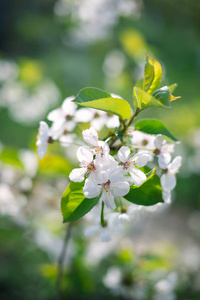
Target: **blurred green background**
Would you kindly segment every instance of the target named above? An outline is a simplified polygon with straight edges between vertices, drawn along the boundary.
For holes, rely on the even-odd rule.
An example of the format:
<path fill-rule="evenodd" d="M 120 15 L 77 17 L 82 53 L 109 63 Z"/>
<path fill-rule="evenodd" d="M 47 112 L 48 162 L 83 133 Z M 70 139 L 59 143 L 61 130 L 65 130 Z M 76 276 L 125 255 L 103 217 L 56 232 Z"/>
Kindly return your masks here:
<path fill-rule="evenodd" d="M 166 220 L 173 221 L 174 231 L 183 238 L 182 244 L 183 250 L 177 248 L 167 252 L 168 244 L 161 254 L 147 247 L 145 255 L 134 249 L 129 244 L 121 245 L 116 253 L 111 253 L 89 268 L 85 257 L 89 247 L 86 241 L 80 237 L 79 227 L 75 228 L 71 259 L 67 265 L 63 285 L 64 294 L 63 299 L 170 299 L 200 299 L 199 288 L 200 276 L 199 269 L 182 269 L 177 262 L 180 253 L 175 255 L 173 251 L 185 252 L 185 245 L 191 245 L 188 265 L 192 265 L 194 257 L 198 266 L 200 253 L 199 249 L 200 233 L 199 211 L 200 205 L 200 89 L 200 2 L 195 0 L 94 0 L 48 0 L 22 1 L 0 0 L 0 135 L 1 151 L 0 155 L 1 193 L 0 200 L 3 206 L 7 196 L 18 201 L 23 208 L 23 213 L 15 214 L 2 209 L 0 222 L 1 226 L 1 242 L 2 262 L 0 277 L 2 289 L 1 299 L 54 299 L 54 288 L 56 273 L 56 260 L 59 253 L 49 253 L 48 247 L 53 247 L 62 242 L 63 227 L 59 209 L 59 199 L 67 183 L 66 176 L 71 168 L 60 156 L 56 167 L 52 164 L 55 158 L 43 162 L 39 170 L 37 179 L 27 171 L 19 157 L 22 149 L 36 150 L 35 143 L 40 119 L 45 121 L 49 111 L 59 106 L 66 97 L 77 94 L 81 88 L 92 86 L 120 95 L 132 104 L 132 89 L 137 80 L 142 77 L 146 49 L 162 63 L 164 74 L 163 83 L 169 85 L 176 82 L 178 86 L 175 92 L 176 96 L 182 96 L 181 100 L 174 102 L 171 110 L 151 109 L 142 113 L 141 118 L 145 117 L 159 118 L 181 142 L 176 151 L 183 156 L 183 165 L 180 171 L 176 192 L 172 206 L 165 216 Z M 111 288 L 102 279 L 112 264 L 119 269 L 112 274 L 124 273 L 122 283 L 126 288 L 126 292 L 113 293 Z M 176 271 L 178 282 L 172 293 L 154 296 L 156 278 L 166 277 Z M 37 188 L 17 192 L 26 172 Z M 43 243 L 38 242 L 41 228 L 52 235 Z M 138 234 L 143 236 L 148 224 L 144 222 Z M 152 272 L 157 270 L 160 275 L 159 268 L 166 270 L 158 277 Z M 130 287 L 139 287 L 139 292 L 130 292 Z M 153 237 L 157 244 L 162 233 Z M 163 235 L 170 244 L 167 238 L 168 233 L 164 231 Z M 51 215 L 45 219 L 44 214 Z"/>

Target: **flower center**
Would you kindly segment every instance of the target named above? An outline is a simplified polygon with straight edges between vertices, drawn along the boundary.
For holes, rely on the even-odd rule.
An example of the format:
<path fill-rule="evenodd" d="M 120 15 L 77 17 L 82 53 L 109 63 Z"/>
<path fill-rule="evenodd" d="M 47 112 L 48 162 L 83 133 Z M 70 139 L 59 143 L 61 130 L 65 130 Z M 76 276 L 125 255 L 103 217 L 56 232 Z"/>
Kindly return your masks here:
<path fill-rule="evenodd" d="M 102 146 L 96 146 L 94 149 L 95 154 L 97 155 L 98 154 L 102 156 L 103 154 L 103 150 Z"/>
<path fill-rule="evenodd" d="M 129 169 L 131 166 L 131 162 L 127 161 L 123 163 L 122 162 L 123 169 Z"/>
<path fill-rule="evenodd" d="M 102 187 L 105 192 L 110 192 L 110 180 L 106 181 L 108 182 L 102 184 Z"/>
<path fill-rule="evenodd" d="M 87 166 L 87 171 L 90 173 L 96 170 L 96 168 L 93 162 L 92 162 L 88 165 Z"/>

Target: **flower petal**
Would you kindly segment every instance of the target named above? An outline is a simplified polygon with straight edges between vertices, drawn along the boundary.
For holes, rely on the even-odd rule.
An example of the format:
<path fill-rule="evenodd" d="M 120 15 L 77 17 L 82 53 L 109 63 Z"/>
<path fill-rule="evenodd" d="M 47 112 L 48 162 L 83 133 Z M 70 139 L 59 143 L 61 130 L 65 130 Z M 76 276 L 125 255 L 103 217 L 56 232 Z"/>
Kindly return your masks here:
<path fill-rule="evenodd" d="M 119 150 L 117 155 L 120 161 L 122 161 L 124 164 L 128 159 L 129 154 L 130 156 L 130 151 L 129 147 L 125 146 L 122 146 Z"/>
<path fill-rule="evenodd" d="M 61 119 L 63 120 L 64 119 L 64 115 L 62 110 L 63 109 L 59 108 L 57 109 L 56 109 L 52 111 L 48 114 L 47 119 L 54 122 L 59 121 Z"/>
<path fill-rule="evenodd" d="M 83 135 L 83 139 L 84 139 L 86 143 L 91 144 L 89 145 L 97 146 L 98 138 L 98 134 L 94 128 L 92 127 L 89 129 L 83 130 L 82 135 Z"/>
<path fill-rule="evenodd" d="M 168 152 L 164 152 L 166 153 L 162 153 L 158 155 L 158 162 L 159 166 L 161 169 L 165 169 L 167 168 L 169 163 L 171 160 L 171 154 Z"/>
<path fill-rule="evenodd" d="M 114 209 L 116 208 L 116 205 L 114 201 L 114 197 L 111 190 L 106 191 L 104 190 L 103 189 L 102 195 L 100 199 L 101 203 L 103 201 L 105 204 L 107 208 Z"/>
<path fill-rule="evenodd" d="M 131 178 L 133 182 L 136 186 L 140 186 L 142 184 L 146 181 L 146 175 L 140 170 L 135 168 L 130 170 L 129 169 L 129 173 Z"/>
<path fill-rule="evenodd" d="M 161 134 L 160 134 L 158 135 L 157 135 L 154 141 L 154 146 L 155 144 L 156 149 L 159 149 L 159 151 L 164 143 L 164 140 Z"/>
<path fill-rule="evenodd" d="M 62 105 L 62 109 L 65 116 L 66 116 L 68 115 L 73 116 L 76 110 L 77 106 L 74 102 L 71 101 L 74 100 L 75 97 L 73 96 L 69 96 L 71 97 L 67 97 L 63 102 Z"/>
<path fill-rule="evenodd" d="M 126 195 L 129 191 L 130 190 L 130 186 L 129 186 L 128 182 L 124 181 L 117 181 L 119 182 L 111 183 L 110 185 L 111 189 L 112 189 L 115 196 L 122 196 Z"/>
<path fill-rule="evenodd" d="M 89 108 L 82 108 L 78 110 L 77 110 L 75 114 L 75 121 L 78 122 L 82 122 L 84 123 L 89 122 L 93 119 L 94 115 L 93 110 Z"/>
<path fill-rule="evenodd" d="M 88 163 L 91 163 L 93 159 L 93 154 L 89 146 L 82 146 L 78 148 L 77 153 L 77 157 L 80 162 L 83 162 L 84 161 Z"/>
<path fill-rule="evenodd" d="M 182 162 L 182 158 L 181 156 L 177 156 L 177 158 L 176 156 L 170 164 L 169 164 L 168 168 L 169 172 L 173 174 L 177 173 L 179 169 L 181 166 Z"/>
<path fill-rule="evenodd" d="M 164 190 L 166 190 L 170 191 L 174 189 L 176 185 L 176 178 L 173 174 L 167 173 L 168 174 L 163 174 L 161 177 L 161 185 Z"/>
<path fill-rule="evenodd" d="M 134 161 L 135 163 L 138 167 L 142 167 L 146 165 L 149 160 L 150 157 L 148 152 L 144 151 L 140 151 L 142 152 L 139 152 L 133 156 L 134 157 L 130 159 L 130 161 Z"/>
<path fill-rule="evenodd" d="M 90 175 L 85 181 L 84 187 L 83 188 L 83 192 L 85 192 L 91 194 L 96 194 L 97 192 L 97 187 L 98 187 L 96 179 L 91 177 Z"/>
<path fill-rule="evenodd" d="M 84 176 L 87 170 L 86 168 L 77 168 L 73 169 L 69 175 L 70 180 L 76 182 L 82 182 L 84 180 Z"/>

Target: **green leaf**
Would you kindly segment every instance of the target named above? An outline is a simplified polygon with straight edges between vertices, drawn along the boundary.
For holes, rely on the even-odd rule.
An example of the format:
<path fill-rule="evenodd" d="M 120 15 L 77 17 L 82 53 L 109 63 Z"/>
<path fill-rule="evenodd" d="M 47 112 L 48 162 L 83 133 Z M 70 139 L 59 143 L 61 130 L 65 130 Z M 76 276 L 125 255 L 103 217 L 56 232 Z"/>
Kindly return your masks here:
<path fill-rule="evenodd" d="M 147 92 L 149 93 L 147 94 L 151 94 L 159 87 L 162 77 L 162 69 L 161 65 L 156 59 L 152 57 L 147 53 L 146 57 L 146 61 L 144 71 L 144 75 L 143 90 Z"/>
<path fill-rule="evenodd" d="M 173 101 L 182 98 L 179 96 L 173 96 L 172 94 L 176 88 L 177 86 L 176 82 L 175 84 L 173 84 L 169 86 L 170 94 L 170 101 Z"/>
<path fill-rule="evenodd" d="M 131 109 L 130 105 L 126 100 L 119 98 L 114 98 L 108 93 L 99 89 L 95 88 L 85 88 L 83 89 L 82 89 L 74 100 L 74 102 L 82 106 L 84 106 L 96 109 L 101 110 L 117 115 L 121 118 L 123 119 L 130 118 L 131 116 Z"/>
<path fill-rule="evenodd" d="M 156 135 L 161 134 L 169 138 L 174 141 L 177 141 L 177 139 L 172 135 L 161 121 L 154 119 L 149 119 L 147 120 L 141 120 L 137 122 L 134 126 L 135 126 L 135 130 L 139 130 L 140 131 L 148 134 L 152 134 Z"/>
<path fill-rule="evenodd" d="M 62 197 L 61 202 L 61 209 L 63 217 L 63 222 L 68 222 L 75 221 L 82 217 L 92 209 L 97 203 L 99 199 L 99 197 L 97 197 L 90 199 L 85 198 L 84 194 L 83 193 L 83 183 L 71 182 L 66 189 Z"/>
<path fill-rule="evenodd" d="M 148 206 L 153 205 L 160 202 L 164 202 L 162 198 L 162 189 L 160 185 L 160 181 L 159 177 L 155 174 L 156 168 L 150 172 L 148 177 L 146 181 L 142 185 L 138 187 L 134 185 L 133 186 L 132 185 L 128 194 L 124 196 L 124 198 L 132 203 L 140 205 Z"/>
<path fill-rule="evenodd" d="M 167 106 L 158 99 L 157 99 L 151 95 L 144 91 L 139 88 L 135 87 L 134 88 L 133 90 L 134 106 L 139 108 L 141 110 L 152 107 L 158 107 L 169 108 L 169 106 Z"/>
<path fill-rule="evenodd" d="M 173 93 L 177 86 L 177 83 L 175 83 L 173 84 L 168 87 L 170 91 L 171 95 Z"/>
<path fill-rule="evenodd" d="M 166 86 L 165 86 L 161 88 L 156 90 L 152 95 L 153 97 L 157 99 L 167 107 L 170 107 L 170 102 L 171 96 L 169 88 Z"/>

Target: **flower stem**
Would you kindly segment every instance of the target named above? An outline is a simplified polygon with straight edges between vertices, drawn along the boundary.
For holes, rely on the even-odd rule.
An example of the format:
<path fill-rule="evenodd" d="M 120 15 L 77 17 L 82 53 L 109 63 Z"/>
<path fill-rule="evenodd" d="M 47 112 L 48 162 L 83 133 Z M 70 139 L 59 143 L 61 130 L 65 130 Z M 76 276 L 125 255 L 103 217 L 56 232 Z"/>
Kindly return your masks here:
<path fill-rule="evenodd" d="M 137 107 L 134 114 L 133 115 L 128 121 L 126 124 L 123 119 L 123 129 L 121 130 L 121 134 L 123 135 L 131 124 L 135 118 L 139 113 L 141 110 Z M 118 136 L 116 135 L 114 136 L 112 136 L 114 137 L 110 139 L 111 143 L 110 142 L 110 147 L 112 150 L 112 147 L 115 142 L 118 138 Z"/>
<path fill-rule="evenodd" d="M 102 200 L 101 214 L 101 223 L 102 227 L 105 227 L 104 212 L 104 203 Z"/>

